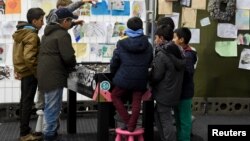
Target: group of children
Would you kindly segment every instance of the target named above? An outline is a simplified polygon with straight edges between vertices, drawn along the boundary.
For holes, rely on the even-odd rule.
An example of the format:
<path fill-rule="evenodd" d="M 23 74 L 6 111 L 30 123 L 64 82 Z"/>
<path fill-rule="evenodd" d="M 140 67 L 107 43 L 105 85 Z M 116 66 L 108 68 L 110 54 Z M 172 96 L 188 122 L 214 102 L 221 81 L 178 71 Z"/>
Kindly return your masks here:
<path fill-rule="evenodd" d="M 112 91 L 112 99 L 115 107 L 126 126 L 121 128 L 132 132 L 135 130 L 140 111 L 141 100 L 143 95 L 148 89 L 147 83 L 151 84 L 150 85 L 153 98 L 156 102 L 155 109 L 155 122 L 160 134 L 161 141 L 191 141 L 192 119 L 191 109 L 192 99 L 194 95 L 194 84 L 193 80 L 194 70 L 194 66 L 197 60 L 196 52 L 188 45 L 191 38 L 191 33 L 189 29 L 184 27 L 174 30 L 175 26 L 173 20 L 168 17 L 161 18 L 157 23 L 157 28 L 155 32 L 154 51 L 152 47 L 143 32 L 141 19 L 137 17 L 133 17 L 128 20 L 127 25 L 127 29 L 125 32 L 125 37 L 117 42 L 117 47 L 114 51 L 110 66 L 111 73 L 114 73 L 113 83 L 115 87 Z M 127 95 L 132 93 L 132 113 L 130 116 L 122 101 L 122 96 Z M 174 111 L 177 133 L 175 132 L 175 128 L 172 121 L 172 111 Z M 151 66 L 151 71 L 148 70 Z"/>
<path fill-rule="evenodd" d="M 155 120 L 162 141 L 190 141 L 191 127 L 191 108 L 192 98 L 194 94 L 194 84 L 193 80 L 194 70 L 194 65 L 197 59 L 196 53 L 188 44 L 192 35 L 188 28 L 179 28 L 174 30 L 175 26 L 171 18 L 163 18 L 158 21 L 155 33 L 155 48 L 149 43 L 148 38 L 143 32 L 143 23 L 141 19 L 137 17 L 133 17 L 128 20 L 125 35 L 122 39 L 118 41 L 111 60 L 110 67 L 111 72 L 114 76 L 112 81 L 115 87 L 112 91 L 112 99 L 117 111 L 126 125 L 123 129 L 132 132 L 135 130 L 141 107 L 141 101 L 143 94 L 148 90 L 148 84 L 150 84 L 154 100 L 156 101 L 155 112 Z M 70 34 L 66 31 L 76 24 L 83 24 L 82 20 L 76 20 L 78 17 L 72 13 L 76 9 L 86 2 L 95 2 L 95 0 L 83 0 L 74 3 L 70 0 L 58 0 L 56 9 L 51 10 L 49 14 L 46 18 L 47 25 L 43 36 L 40 43 L 38 32 L 44 24 L 43 20 L 45 13 L 41 8 L 32 8 L 28 10 L 27 17 L 27 22 L 20 21 L 17 26 L 17 30 L 13 35 L 14 42 L 13 49 L 13 59 L 15 78 L 21 80 L 20 120 L 20 141 L 26 141 L 41 140 L 41 134 L 33 134 L 29 125 L 32 107 L 37 87 L 39 88 L 39 103 L 43 103 L 36 108 L 44 109 L 44 123 L 43 136 L 45 141 L 53 141 L 58 139 L 57 129 L 60 127 L 58 122 L 61 108 L 63 88 L 67 85 L 67 78 L 69 73 L 74 69 L 76 62 Z M 128 114 L 127 110 L 124 106 L 121 97 L 132 92 L 132 115 Z M 177 137 L 172 122 L 171 110 L 174 110 L 177 130 Z M 150 67 L 153 69 L 149 72 Z"/>

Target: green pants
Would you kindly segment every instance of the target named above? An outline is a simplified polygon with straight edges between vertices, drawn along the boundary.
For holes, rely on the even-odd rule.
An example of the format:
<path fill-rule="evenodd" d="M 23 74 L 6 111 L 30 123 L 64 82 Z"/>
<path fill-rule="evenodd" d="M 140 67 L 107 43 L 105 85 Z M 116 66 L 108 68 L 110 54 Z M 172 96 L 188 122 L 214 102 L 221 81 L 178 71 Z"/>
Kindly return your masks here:
<path fill-rule="evenodd" d="M 191 119 L 192 113 L 191 105 L 192 103 L 192 99 L 185 99 L 181 100 L 177 107 L 175 109 L 175 118 L 176 122 L 177 136 L 177 140 L 180 141 L 189 141 L 191 140 L 192 124 L 192 117 Z"/>

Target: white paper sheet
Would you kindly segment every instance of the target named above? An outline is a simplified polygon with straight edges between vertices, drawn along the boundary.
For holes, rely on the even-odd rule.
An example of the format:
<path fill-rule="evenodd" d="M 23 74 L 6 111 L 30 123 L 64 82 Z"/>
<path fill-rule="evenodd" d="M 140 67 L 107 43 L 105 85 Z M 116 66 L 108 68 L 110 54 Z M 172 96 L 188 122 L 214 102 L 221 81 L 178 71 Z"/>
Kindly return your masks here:
<path fill-rule="evenodd" d="M 200 42 L 200 29 L 190 29 L 192 37 L 191 35 L 191 39 L 189 43 L 194 43 L 199 44 Z"/>
<path fill-rule="evenodd" d="M 219 23 L 217 27 L 217 36 L 223 38 L 237 38 L 237 33 L 238 31 L 235 25 L 227 23 Z"/>
<path fill-rule="evenodd" d="M 250 49 L 248 49 L 244 48 L 241 53 L 240 59 L 239 62 L 239 68 L 244 69 L 250 70 Z"/>
<path fill-rule="evenodd" d="M 211 24 L 210 21 L 209 17 L 207 17 L 200 20 L 201 27 L 202 26 L 206 26 Z"/>

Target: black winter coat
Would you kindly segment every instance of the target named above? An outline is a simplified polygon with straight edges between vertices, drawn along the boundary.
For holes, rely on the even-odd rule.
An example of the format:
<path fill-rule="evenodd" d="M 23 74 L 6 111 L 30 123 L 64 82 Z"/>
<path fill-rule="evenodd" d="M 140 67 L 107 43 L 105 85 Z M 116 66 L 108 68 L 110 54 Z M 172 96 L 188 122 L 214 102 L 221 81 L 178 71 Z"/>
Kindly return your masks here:
<path fill-rule="evenodd" d="M 166 43 L 165 45 L 160 47 L 156 53 L 155 57 L 153 61 L 153 65 L 152 69 L 151 78 L 152 92 L 153 96 L 157 103 L 166 106 L 173 106 L 177 105 L 180 100 L 180 98 L 182 87 L 183 76 L 185 65 L 185 59 L 184 59 L 180 50 L 175 44 L 171 43 Z"/>
<path fill-rule="evenodd" d="M 38 87 L 40 91 L 50 91 L 59 88 L 65 87 L 67 84 L 67 80 L 69 72 L 73 70 L 74 66 L 76 65 L 76 61 L 70 35 L 67 31 L 58 25 L 56 24 L 50 24 L 52 25 L 47 25 L 45 29 L 45 33 L 42 38 L 41 42 L 41 46 L 39 51 L 38 62 L 38 67 L 37 71 L 38 77 Z"/>
<path fill-rule="evenodd" d="M 151 63 L 153 55 L 153 50 L 151 45 L 148 40 L 147 36 L 141 36 L 132 38 L 130 37 L 117 41 L 117 47 L 114 51 L 110 66 L 111 73 L 115 74 L 114 75 L 113 81 L 114 85 L 125 89 L 132 90 L 146 90 L 148 81 L 148 69 Z"/>

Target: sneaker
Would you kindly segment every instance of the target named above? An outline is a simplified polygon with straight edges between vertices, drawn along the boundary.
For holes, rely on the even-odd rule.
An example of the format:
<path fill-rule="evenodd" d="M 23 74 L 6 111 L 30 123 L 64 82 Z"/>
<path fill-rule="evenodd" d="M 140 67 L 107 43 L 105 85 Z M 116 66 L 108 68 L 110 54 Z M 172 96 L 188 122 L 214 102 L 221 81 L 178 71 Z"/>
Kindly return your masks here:
<path fill-rule="evenodd" d="M 37 136 L 31 133 L 28 134 L 24 136 L 21 136 L 20 139 L 20 141 L 41 141 L 42 140 L 42 136 Z"/>

